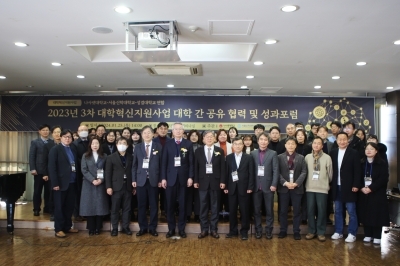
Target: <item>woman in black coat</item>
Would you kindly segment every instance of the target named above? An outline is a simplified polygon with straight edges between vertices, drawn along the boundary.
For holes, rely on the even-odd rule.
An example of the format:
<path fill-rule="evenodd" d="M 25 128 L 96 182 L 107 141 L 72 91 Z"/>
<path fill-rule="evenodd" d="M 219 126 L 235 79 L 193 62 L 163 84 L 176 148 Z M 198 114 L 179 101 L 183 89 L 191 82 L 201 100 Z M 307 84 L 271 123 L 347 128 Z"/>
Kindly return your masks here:
<path fill-rule="evenodd" d="M 369 242 L 373 240 L 373 243 L 379 245 L 381 241 L 382 230 L 382 226 L 389 226 L 389 215 L 386 191 L 389 176 L 387 163 L 380 158 L 379 151 L 377 144 L 370 142 L 366 144 L 365 153 L 365 157 L 362 161 L 361 166 L 362 178 L 364 181 L 364 186 L 360 191 L 358 203 L 358 214 L 359 222 L 363 224 L 365 236 L 364 242 Z"/>

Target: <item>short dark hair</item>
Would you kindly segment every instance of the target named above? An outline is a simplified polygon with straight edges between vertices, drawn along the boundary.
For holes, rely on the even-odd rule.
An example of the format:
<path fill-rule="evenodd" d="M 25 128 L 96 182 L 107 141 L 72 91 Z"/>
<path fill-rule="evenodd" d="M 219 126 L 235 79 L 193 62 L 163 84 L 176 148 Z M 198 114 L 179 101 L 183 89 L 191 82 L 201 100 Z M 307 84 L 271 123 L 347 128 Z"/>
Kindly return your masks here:
<path fill-rule="evenodd" d="M 338 133 L 336 137 L 337 139 L 339 135 L 346 135 L 347 139 L 348 138 L 348 134 L 345 132 L 342 131 Z"/>
<path fill-rule="evenodd" d="M 56 125 L 51 128 L 51 133 L 53 133 L 55 129 L 59 128 L 61 131 L 63 130 L 61 126 L 60 125 Z"/>
<path fill-rule="evenodd" d="M 121 134 L 123 134 L 124 130 L 128 130 L 131 136 L 131 129 L 129 127 L 125 127 L 121 130 Z"/>
<path fill-rule="evenodd" d="M 168 128 L 169 128 L 169 127 L 168 123 L 164 122 L 160 122 L 159 124 L 158 122 L 157 128 L 161 128 L 159 127 L 164 126 Z"/>
<path fill-rule="evenodd" d="M 271 131 L 275 129 L 278 130 L 279 133 L 281 133 L 281 131 L 279 127 L 278 126 L 274 126 L 270 128 L 269 131 L 271 134 Z"/>
<path fill-rule="evenodd" d="M 257 124 L 253 127 L 254 131 L 257 129 L 263 129 L 261 130 L 265 131 L 265 126 L 261 124 Z"/>
<path fill-rule="evenodd" d="M 370 138 L 375 139 L 376 139 L 378 143 L 379 141 L 377 135 L 371 134 L 367 136 L 369 137 L 366 139 L 372 139 Z"/>
<path fill-rule="evenodd" d="M 232 129 L 233 130 L 236 132 L 236 136 L 235 136 L 236 138 L 239 134 L 238 135 L 238 131 L 236 127 L 230 127 L 228 130 L 228 134 L 227 141 L 233 143 L 233 140 L 230 139 L 229 133 Z"/>
<path fill-rule="evenodd" d="M 60 137 L 61 137 L 68 134 L 68 132 L 71 136 L 72 138 L 73 135 L 71 130 L 69 129 L 65 129 L 61 131 L 63 132 L 60 133 Z"/>
<path fill-rule="evenodd" d="M 242 138 L 238 137 L 235 137 L 232 141 L 232 145 L 235 141 L 239 141 L 240 140 L 242 144 L 244 143 Z"/>
<path fill-rule="evenodd" d="M 331 121 L 331 126 L 334 125 L 335 125 L 340 128 L 342 128 L 342 125 L 340 121 L 333 121 L 332 123 Z"/>
<path fill-rule="evenodd" d="M 153 134 L 154 132 L 153 128 L 149 125 L 145 125 L 142 129 L 141 131 L 143 132 L 145 129 L 150 129 Z"/>
<path fill-rule="evenodd" d="M 128 140 L 124 137 L 120 136 L 122 137 L 119 137 L 116 141 L 117 145 L 120 141 L 126 141 L 127 145 L 128 144 Z"/>
<path fill-rule="evenodd" d="M 129 146 L 132 142 L 132 137 L 135 133 L 139 135 L 139 138 L 138 143 L 141 143 L 142 141 L 141 131 L 138 129 L 132 129 L 130 139 L 128 140 L 128 144 Z"/>
<path fill-rule="evenodd" d="M 99 127 L 103 127 L 106 131 L 106 127 L 102 124 L 98 124 L 100 125 L 97 125 L 96 130 L 97 131 Z"/>
<path fill-rule="evenodd" d="M 42 124 L 38 126 L 38 129 L 41 130 L 47 127 L 50 131 L 50 125 L 46 124 Z"/>
<path fill-rule="evenodd" d="M 302 125 L 304 128 L 304 124 L 302 122 L 298 121 L 299 122 L 295 122 L 295 126 Z"/>
<path fill-rule="evenodd" d="M 300 129 L 298 130 L 297 130 L 295 134 L 295 138 L 297 139 L 298 132 L 302 132 L 304 136 L 304 143 L 307 143 L 307 134 L 305 130 L 304 129 Z"/>
<path fill-rule="evenodd" d="M 264 131 L 260 133 L 257 137 L 257 142 L 261 136 L 265 136 L 268 140 L 269 142 L 270 139 L 267 133 L 267 132 Z"/>
<path fill-rule="evenodd" d="M 202 136 L 198 130 L 192 129 L 194 130 L 190 130 L 189 134 L 188 132 L 188 136 L 189 140 L 191 136 L 194 132 L 197 136 L 198 138 L 198 141 L 195 143 L 200 144 L 202 143 Z"/>
<path fill-rule="evenodd" d="M 325 126 L 319 126 L 317 130 L 318 133 L 321 128 L 325 130 L 327 132 L 329 132 L 327 127 Z"/>
<path fill-rule="evenodd" d="M 289 141 L 294 141 L 296 145 L 298 144 L 297 140 L 293 137 L 288 137 L 287 139 L 286 137 L 285 144 Z"/>
<path fill-rule="evenodd" d="M 311 124 L 311 128 L 315 126 L 319 127 L 321 124 L 319 123 L 314 122 Z"/>
<path fill-rule="evenodd" d="M 316 137 L 315 136 L 312 142 L 312 143 L 316 140 L 318 139 L 321 140 L 321 143 L 324 144 L 324 142 L 321 137 L 317 136 Z"/>
<path fill-rule="evenodd" d="M 355 129 L 355 124 L 353 122 L 349 121 L 347 121 L 347 122 L 343 124 L 343 128 L 347 127 L 348 125 L 352 125 L 354 131 L 356 128 Z"/>
<path fill-rule="evenodd" d="M 219 143 L 218 137 L 219 139 L 219 137 L 222 132 L 226 132 L 224 133 L 228 136 L 227 137 L 229 136 L 228 132 L 224 129 L 219 129 L 217 132 L 216 137 L 216 139 Z"/>

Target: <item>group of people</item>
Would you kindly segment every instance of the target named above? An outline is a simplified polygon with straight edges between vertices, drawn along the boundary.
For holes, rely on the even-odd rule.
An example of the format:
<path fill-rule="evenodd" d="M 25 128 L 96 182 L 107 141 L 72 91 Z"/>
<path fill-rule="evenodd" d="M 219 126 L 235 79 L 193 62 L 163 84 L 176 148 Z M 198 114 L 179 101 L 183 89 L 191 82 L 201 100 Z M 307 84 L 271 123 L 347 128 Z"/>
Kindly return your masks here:
<path fill-rule="evenodd" d="M 34 215 L 38 215 L 41 210 L 41 194 L 44 187 L 44 212 L 49 212 L 55 224 L 55 236 L 65 237 L 67 233 L 78 232 L 72 226 L 72 216 L 86 218 L 89 235 L 100 234 L 104 216 L 111 214 L 112 236 L 118 235 L 118 226 L 121 212 L 121 232 L 132 235 L 129 226 L 135 202 L 137 203 L 137 218 L 140 230 L 135 235 L 140 236 L 148 233 L 157 237 L 158 214 L 159 208 L 166 215 L 168 223 L 167 238 L 174 236 L 177 230 L 180 237 L 186 238 L 185 227 L 193 212 L 202 229 L 197 238 L 203 238 L 209 235 L 218 239 L 218 221 L 225 218 L 230 222 L 227 238 L 239 237 L 243 240 L 247 240 L 250 223 L 253 216 L 257 240 L 262 237 L 263 231 L 261 216 L 266 215 L 265 236 L 271 240 L 274 221 L 274 196 L 277 191 L 280 228 L 279 239 L 287 236 L 289 207 L 293 206 L 293 238 L 300 241 L 300 223 L 308 223 L 307 241 L 317 237 L 319 241 L 325 241 L 326 225 L 332 222 L 329 218 L 334 205 L 335 231 L 331 239 L 343 238 L 346 210 L 349 215 L 347 242 L 355 242 L 359 223 L 363 223 L 365 235 L 364 241 L 380 244 L 382 226 L 390 224 L 386 200 L 386 187 L 388 180 L 388 167 L 385 144 L 379 143 L 376 135 L 366 137 L 364 132 L 356 131 L 354 123 L 348 122 L 344 124 L 335 121 L 330 124 L 332 136 L 328 138 L 328 128 L 315 123 L 311 125 L 311 131 L 307 134 L 302 123 L 288 124 L 286 128 L 286 136 L 282 141 L 280 127 L 270 127 L 268 134 L 262 124 L 254 125 L 254 135 L 240 135 L 234 126 L 228 130 L 221 129 L 216 132 L 207 130 L 202 132 L 195 130 L 185 133 L 182 123 L 173 123 L 171 137 L 168 136 L 169 125 L 164 122 L 159 123 L 156 130 L 147 125 L 140 130 L 124 128 L 118 138 L 115 130 L 108 130 L 102 125 L 97 126 L 93 135 L 85 125 L 79 126 L 77 133 L 79 138 L 73 141 L 73 132 L 60 126 L 40 125 L 39 130 L 40 137 L 32 141 L 30 151 L 30 168 L 34 178 Z M 237 212 L 239 208 L 241 225 L 239 230 Z"/>

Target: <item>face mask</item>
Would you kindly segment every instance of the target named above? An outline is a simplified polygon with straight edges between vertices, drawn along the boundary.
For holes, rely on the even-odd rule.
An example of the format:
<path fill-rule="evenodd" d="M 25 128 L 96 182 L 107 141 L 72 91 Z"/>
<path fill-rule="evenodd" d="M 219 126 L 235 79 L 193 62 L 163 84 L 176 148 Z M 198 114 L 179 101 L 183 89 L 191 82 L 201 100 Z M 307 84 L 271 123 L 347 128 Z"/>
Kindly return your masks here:
<path fill-rule="evenodd" d="M 117 145 L 117 148 L 119 152 L 122 152 L 126 151 L 127 147 L 126 145 Z"/>
<path fill-rule="evenodd" d="M 88 131 L 82 131 L 80 132 L 79 133 L 79 137 L 83 138 L 87 138 L 88 136 Z"/>

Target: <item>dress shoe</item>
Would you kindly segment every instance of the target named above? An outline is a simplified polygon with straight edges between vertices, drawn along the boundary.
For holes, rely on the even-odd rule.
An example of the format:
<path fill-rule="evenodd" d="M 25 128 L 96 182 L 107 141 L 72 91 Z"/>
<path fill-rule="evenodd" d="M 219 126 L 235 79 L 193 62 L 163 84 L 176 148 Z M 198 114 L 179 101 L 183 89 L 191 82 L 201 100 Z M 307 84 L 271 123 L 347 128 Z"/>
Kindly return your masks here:
<path fill-rule="evenodd" d="M 94 231 L 90 230 L 89 231 L 89 236 L 93 236 L 94 235 Z"/>
<path fill-rule="evenodd" d="M 140 229 L 136 234 L 136 236 L 141 236 L 147 233 L 147 229 L 144 230 Z"/>
<path fill-rule="evenodd" d="M 211 234 L 212 237 L 218 239 L 219 238 L 219 234 L 215 231 L 212 231 Z"/>
<path fill-rule="evenodd" d="M 179 232 L 180 237 L 184 238 L 188 237 L 187 236 L 184 230 L 180 231 Z"/>
<path fill-rule="evenodd" d="M 51 213 L 50 217 L 50 221 L 54 221 L 55 218 L 53 213 L 52 215 Z"/>
<path fill-rule="evenodd" d="M 200 220 L 199 215 L 195 215 L 194 219 L 196 223 L 200 223 Z"/>
<path fill-rule="evenodd" d="M 318 235 L 318 240 L 321 242 L 325 242 L 326 240 L 326 239 L 325 235 Z"/>
<path fill-rule="evenodd" d="M 117 236 L 118 234 L 118 230 L 117 229 L 113 229 L 111 232 L 111 236 Z"/>
<path fill-rule="evenodd" d="M 39 211 L 34 211 L 34 216 L 39 216 L 39 214 L 40 216 Z"/>
<path fill-rule="evenodd" d="M 285 238 L 287 235 L 287 233 L 283 231 L 282 231 L 278 234 L 278 238 Z"/>
<path fill-rule="evenodd" d="M 175 235 L 175 230 L 171 230 L 167 232 L 166 237 L 167 238 L 169 238 Z"/>
<path fill-rule="evenodd" d="M 296 233 L 298 232 L 294 233 L 293 237 L 294 237 L 295 240 L 301 240 L 301 236 L 300 233 Z"/>
<path fill-rule="evenodd" d="M 272 239 L 272 232 L 267 230 L 266 234 L 266 238 L 268 239 Z"/>
<path fill-rule="evenodd" d="M 58 231 L 60 232 L 56 232 L 55 235 L 56 237 L 61 238 L 65 238 L 66 236 L 64 232 L 62 231 Z"/>
<path fill-rule="evenodd" d="M 94 235 L 99 235 L 100 234 L 100 230 L 99 229 L 95 229 L 94 233 L 96 234 Z"/>
<path fill-rule="evenodd" d="M 199 239 L 206 238 L 204 237 L 208 236 L 208 232 L 206 231 L 202 231 L 198 236 Z"/>
<path fill-rule="evenodd" d="M 132 231 L 128 228 L 123 228 L 122 231 L 124 233 L 127 235 L 132 235 Z"/>
<path fill-rule="evenodd" d="M 305 238 L 307 239 L 305 240 L 310 240 L 316 237 L 316 234 L 308 233 Z"/>
<path fill-rule="evenodd" d="M 248 240 L 248 234 L 242 234 L 242 235 L 241 239 L 244 240 Z"/>
<path fill-rule="evenodd" d="M 77 233 L 80 231 L 77 229 L 72 228 L 67 231 L 65 232 L 68 233 Z"/>
<path fill-rule="evenodd" d="M 231 238 L 238 237 L 238 234 L 228 233 L 227 235 L 226 233 L 226 238 Z"/>
<path fill-rule="evenodd" d="M 149 230 L 149 234 L 153 236 L 158 236 L 158 232 L 155 230 Z"/>
<path fill-rule="evenodd" d="M 263 232 L 259 231 L 257 232 L 256 233 L 256 239 L 261 239 L 262 235 L 262 233 Z"/>

